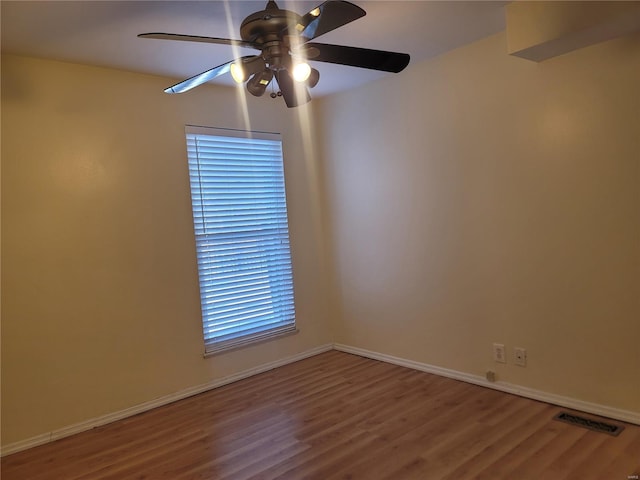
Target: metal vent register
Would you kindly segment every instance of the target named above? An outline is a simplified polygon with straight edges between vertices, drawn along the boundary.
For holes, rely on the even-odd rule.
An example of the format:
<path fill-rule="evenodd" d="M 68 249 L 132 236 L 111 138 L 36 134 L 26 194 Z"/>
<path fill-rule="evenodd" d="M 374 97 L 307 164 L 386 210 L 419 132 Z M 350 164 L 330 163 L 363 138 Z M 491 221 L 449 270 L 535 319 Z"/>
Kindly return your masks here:
<path fill-rule="evenodd" d="M 587 418 L 566 412 L 561 412 L 554 417 L 554 419 L 560 421 L 585 428 L 599 432 L 606 433 L 615 436 L 617 436 L 625 427 Z"/>

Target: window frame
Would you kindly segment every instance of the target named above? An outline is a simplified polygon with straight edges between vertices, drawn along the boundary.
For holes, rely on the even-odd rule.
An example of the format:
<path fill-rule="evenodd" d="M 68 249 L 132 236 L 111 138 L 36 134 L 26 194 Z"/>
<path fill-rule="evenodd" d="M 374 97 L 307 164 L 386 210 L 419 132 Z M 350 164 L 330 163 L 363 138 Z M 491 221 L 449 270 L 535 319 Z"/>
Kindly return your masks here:
<path fill-rule="evenodd" d="M 214 354 L 297 333 L 292 259 L 289 233 L 282 136 L 277 133 L 272 133 L 186 125 L 185 130 L 193 227 L 198 267 L 198 278 L 205 357 Z M 262 320 L 252 320 L 259 314 L 243 317 L 239 312 L 255 301 L 256 294 L 243 292 L 251 287 L 243 286 L 241 277 L 254 278 L 258 276 L 260 309 L 267 312 L 260 314 Z M 242 300 L 234 301 L 239 307 L 220 306 L 230 302 L 213 298 L 227 296 L 253 297 L 244 304 Z M 242 215 L 252 219 L 242 223 L 237 221 L 239 204 L 234 202 L 242 202 Z M 232 287 L 224 286 L 230 294 L 221 294 L 219 287 L 223 277 Z M 228 321 L 222 320 L 221 309 L 226 317 L 234 317 L 238 320 Z M 245 157 L 239 156 L 237 148 L 247 149 Z M 221 154 L 214 153 L 214 144 L 221 146 Z M 259 197 L 268 203 L 252 203 Z M 214 169 L 216 174 L 212 175 L 210 170 L 205 174 L 204 169 Z M 225 273 L 212 273 L 223 268 Z M 227 332 L 216 337 L 215 332 Z M 218 254 L 214 255 L 213 249 L 218 249 Z M 258 193 L 246 193 L 247 189 Z M 224 256 L 233 260 L 221 260 Z M 224 255 L 219 254 L 224 247 Z M 238 273 L 243 268 L 246 273 Z"/>

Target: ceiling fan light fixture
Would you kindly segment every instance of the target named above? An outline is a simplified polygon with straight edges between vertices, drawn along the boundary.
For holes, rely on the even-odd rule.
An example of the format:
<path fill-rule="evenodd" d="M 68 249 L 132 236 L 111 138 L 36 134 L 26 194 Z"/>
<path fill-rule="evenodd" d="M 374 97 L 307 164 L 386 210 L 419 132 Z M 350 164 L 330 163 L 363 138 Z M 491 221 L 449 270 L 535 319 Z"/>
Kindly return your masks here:
<path fill-rule="evenodd" d="M 263 95 L 265 92 L 267 87 L 271 81 L 273 77 L 273 72 L 270 70 L 265 68 L 262 71 L 255 74 L 250 78 L 246 85 L 248 91 L 253 95 L 258 97 Z"/>
<path fill-rule="evenodd" d="M 305 82 L 310 76 L 312 70 L 308 63 L 304 62 L 294 64 L 292 72 L 293 79 L 298 82 Z"/>
<path fill-rule="evenodd" d="M 241 65 L 235 62 L 231 64 L 230 68 L 230 72 L 234 81 L 239 84 L 244 82 L 246 80 L 245 76 L 245 72 Z"/>
<path fill-rule="evenodd" d="M 309 75 L 306 81 L 306 85 L 310 88 L 311 88 L 315 87 L 318 83 L 320 78 L 320 73 L 317 69 L 313 68 L 312 67 Z"/>
<path fill-rule="evenodd" d="M 259 55 L 248 59 L 240 59 L 233 62 L 230 67 L 230 72 L 235 82 L 239 84 L 245 82 L 251 76 L 265 69 L 266 66 L 264 61 Z"/>

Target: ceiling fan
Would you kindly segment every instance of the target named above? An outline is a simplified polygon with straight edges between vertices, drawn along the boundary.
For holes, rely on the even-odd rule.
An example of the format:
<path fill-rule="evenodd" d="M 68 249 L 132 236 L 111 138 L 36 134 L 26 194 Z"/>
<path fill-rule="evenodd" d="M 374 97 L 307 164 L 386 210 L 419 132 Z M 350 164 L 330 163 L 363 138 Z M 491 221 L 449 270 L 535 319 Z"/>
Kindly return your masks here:
<path fill-rule="evenodd" d="M 272 97 L 283 96 L 287 107 L 295 107 L 311 101 L 308 88 L 313 88 L 319 81 L 319 71 L 309 65 L 306 60 L 332 63 L 395 73 L 402 71 L 409 63 L 410 58 L 408 54 L 354 47 L 311 42 L 315 38 L 364 16 L 366 12 L 361 8 L 349 2 L 340 0 L 329 0 L 301 16 L 291 11 L 280 9 L 274 0 L 268 0 L 265 10 L 253 13 L 244 19 L 240 28 L 241 40 L 201 36 L 165 33 L 142 33 L 137 37 L 221 44 L 260 50 L 259 54 L 240 57 L 210 69 L 165 89 L 165 93 L 181 93 L 229 72 L 237 83 L 246 83 L 247 90 L 254 96 L 262 96 L 275 77 L 280 91 L 271 93 Z"/>

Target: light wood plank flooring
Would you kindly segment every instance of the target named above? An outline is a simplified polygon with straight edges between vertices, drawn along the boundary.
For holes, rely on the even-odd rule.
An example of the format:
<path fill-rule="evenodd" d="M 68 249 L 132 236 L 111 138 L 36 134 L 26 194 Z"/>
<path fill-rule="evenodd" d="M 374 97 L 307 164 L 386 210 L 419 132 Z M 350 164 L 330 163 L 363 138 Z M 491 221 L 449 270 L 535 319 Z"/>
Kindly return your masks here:
<path fill-rule="evenodd" d="M 211 479 L 323 479 L 406 479 L 621 480 L 640 474 L 640 426 L 627 425 L 618 438 L 552 420 L 559 407 L 336 351 L 332 351 L 93 430 L 5 457 L 1 466 L 2 480 Z"/>

